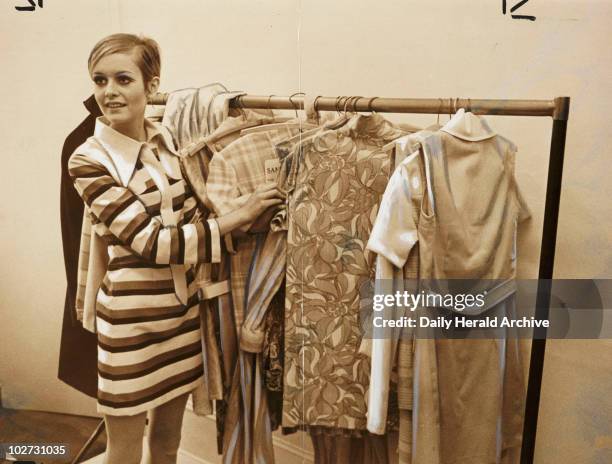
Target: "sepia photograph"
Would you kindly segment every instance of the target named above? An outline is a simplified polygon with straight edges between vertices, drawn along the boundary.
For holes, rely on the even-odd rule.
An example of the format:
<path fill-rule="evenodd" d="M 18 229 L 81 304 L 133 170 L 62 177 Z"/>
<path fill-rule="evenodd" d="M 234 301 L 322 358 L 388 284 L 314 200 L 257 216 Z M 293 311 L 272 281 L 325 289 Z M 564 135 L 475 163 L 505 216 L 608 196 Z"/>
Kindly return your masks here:
<path fill-rule="evenodd" d="M 612 132 L 609 128 L 612 2 L 597 0 L 338 0 L 122 1 L 8 0 L 0 7 L 1 127 L 5 148 L 1 172 L 0 387 L 0 463 L 191 464 L 612 464 L 612 194 Z"/>

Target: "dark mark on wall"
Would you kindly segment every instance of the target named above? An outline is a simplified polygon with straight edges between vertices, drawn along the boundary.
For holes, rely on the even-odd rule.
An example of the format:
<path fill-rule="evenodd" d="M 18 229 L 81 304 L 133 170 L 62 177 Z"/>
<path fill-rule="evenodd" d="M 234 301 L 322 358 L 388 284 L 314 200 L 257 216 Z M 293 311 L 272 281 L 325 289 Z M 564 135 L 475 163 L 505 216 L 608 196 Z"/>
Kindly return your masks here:
<path fill-rule="evenodd" d="M 531 15 L 517 14 L 513 13 L 524 6 L 530 0 L 521 0 L 516 3 L 510 9 L 510 14 L 513 19 L 522 19 L 526 20 L 535 21 L 536 17 Z M 502 0 L 502 12 L 505 16 L 507 13 L 507 0 Z"/>
<path fill-rule="evenodd" d="M 43 8 L 43 0 L 37 0 L 36 4 L 34 0 L 26 0 L 29 4 L 29 6 L 15 6 L 15 9 L 19 11 L 35 11 L 37 5 L 39 8 Z"/>

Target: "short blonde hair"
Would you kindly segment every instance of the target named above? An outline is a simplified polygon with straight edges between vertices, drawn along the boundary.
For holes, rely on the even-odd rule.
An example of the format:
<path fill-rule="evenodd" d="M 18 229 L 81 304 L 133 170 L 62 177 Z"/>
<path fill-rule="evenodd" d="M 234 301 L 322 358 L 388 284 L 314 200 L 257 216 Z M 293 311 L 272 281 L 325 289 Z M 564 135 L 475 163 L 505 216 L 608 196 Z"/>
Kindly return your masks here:
<path fill-rule="evenodd" d="M 159 77 L 161 68 L 160 50 L 156 41 L 147 37 L 124 33 L 116 33 L 108 36 L 100 40 L 94 47 L 89 55 L 88 64 L 89 73 L 91 73 L 96 64 L 104 57 L 116 53 L 128 53 L 136 50 L 136 62 L 143 76 L 143 79 L 146 85 L 155 77 Z"/>

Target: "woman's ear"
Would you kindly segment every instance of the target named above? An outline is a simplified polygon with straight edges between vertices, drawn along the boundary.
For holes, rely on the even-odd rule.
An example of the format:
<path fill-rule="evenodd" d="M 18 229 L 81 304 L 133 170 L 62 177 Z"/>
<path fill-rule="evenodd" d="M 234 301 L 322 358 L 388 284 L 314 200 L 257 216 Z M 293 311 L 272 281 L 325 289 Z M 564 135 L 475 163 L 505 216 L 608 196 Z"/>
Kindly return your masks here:
<path fill-rule="evenodd" d="M 156 94 L 159 88 L 160 81 L 159 77 L 156 76 L 151 79 L 148 84 L 147 92 L 149 100 L 153 95 L 155 95 Z"/>

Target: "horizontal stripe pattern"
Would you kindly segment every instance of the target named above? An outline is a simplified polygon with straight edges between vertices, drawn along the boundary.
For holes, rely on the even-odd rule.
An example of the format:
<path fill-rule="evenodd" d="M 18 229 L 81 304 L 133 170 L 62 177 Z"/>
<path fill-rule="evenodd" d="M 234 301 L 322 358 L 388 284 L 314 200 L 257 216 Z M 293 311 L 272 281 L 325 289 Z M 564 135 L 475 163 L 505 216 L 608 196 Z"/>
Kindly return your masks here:
<path fill-rule="evenodd" d="M 161 367 L 166 366 L 177 361 L 197 356 L 202 348 L 199 340 L 194 343 L 171 350 L 144 361 L 134 364 L 122 366 L 110 366 L 98 361 L 98 371 L 101 377 L 112 380 L 119 380 L 132 379 L 153 372 Z"/>
<path fill-rule="evenodd" d="M 97 144 L 95 139 L 91 139 L 72 156 L 69 163 L 69 172 L 79 193 L 88 207 L 93 231 L 103 239 L 108 249 L 108 265 L 96 297 L 96 326 L 98 341 L 98 412 L 114 415 L 131 415 L 146 411 L 201 386 L 204 380 L 200 307 L 194 269 L 189 265 L 218 259 L 222 246 L 215 222 L 204 221 L 190 190 L 183 180 L 167 175 L 177 227 L 164 227 L 160 214 L 161 195 L 155 183 L 138 158 L 127 186 L 123 186 L 110 174 L 108 165 L 99 153 L 92 155 L 89 150 L 104 150 L 113 143 Z M 188 304 L 182 305 L 176 296 L 171 265 L 184 264 L 188 291 Z M 173 156 L 162 145 L 158 143 L 160 156 Z"/>
<path fill-rule="evenodd" d="M 112 235 L 111 244 L 115 246 L 124 246 L 146 261 L 161 264 L 196 264 L 200 262 L 211 262 L 214 255 L 213 246 L 220 251 L 221 244 L 219 239 L 212 243 L 210 233 L 210 225 L 208 221 L 199 221 L 195 224 L 185 223 L 184 218 L 193 219 L 196 214 L 197 203 L 185 187 L 185 183 L 169 177 L 174 213 L 177 220 L 178 227 L 164 227 L 160 217 L 161 194 L 153 182 L 143 181 L 146 171 L 144 167 L 137 169 L 133 176 L 138 187 L 131 190 L 132 180 L 126 188 L 115 181 L 103 164 L 83 154 L 77 152 L 69 160 L 69 173 L 77 189 L 94 218 L 94 224 L 102 236 Z M 185 246 L 187 235 L 190 242 L 196 242 L 197 246 Z M 143 193 L 138 193 L 141 187 Z"/>

